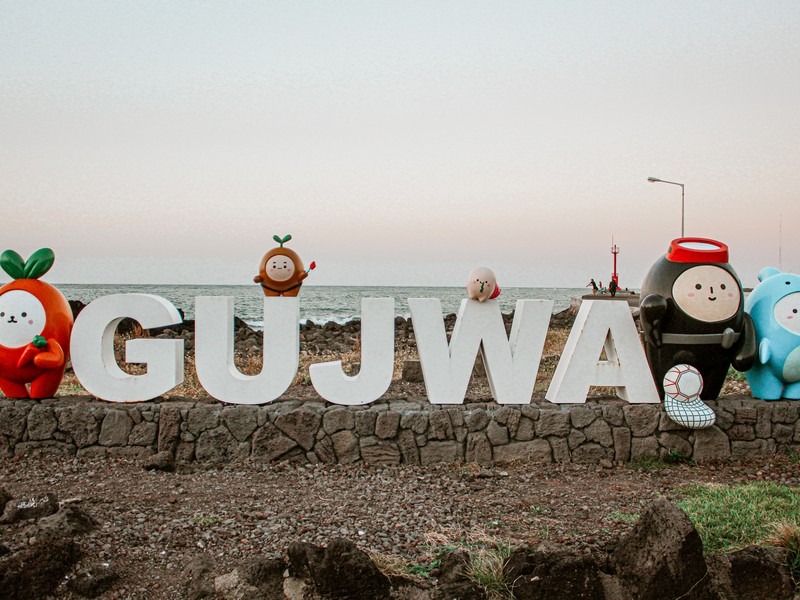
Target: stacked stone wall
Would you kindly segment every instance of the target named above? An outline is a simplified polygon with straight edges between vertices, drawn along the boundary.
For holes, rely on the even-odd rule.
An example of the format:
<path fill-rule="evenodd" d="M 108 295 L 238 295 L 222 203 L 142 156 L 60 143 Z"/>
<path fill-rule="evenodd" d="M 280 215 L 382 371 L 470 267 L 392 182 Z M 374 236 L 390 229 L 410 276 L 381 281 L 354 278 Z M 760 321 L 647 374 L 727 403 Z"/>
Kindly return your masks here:
<path fill-rule="evenodd" d="M 61 454 L 82 457 L 120 457 L 144 458 L 159 452 L 170 452 L 177 461 L 252 462 L 288 461 L 317 463 L 426 464 L 458 461 L 488 465 L 515 461 L 599 463 L 603 464 L 678 454 L 698 462 L 767 458 L 779 452 L 800 452 L 800 402 L 766 402 L 742 396 L 725 398 L 709 403 L 717 414 L 716 426 L 702 430 L 686 430 L 668 419 L 661 405 L 635 405 L 616 400 L 589 401 L 579 405 L 557 405 L 544 401 L 521 406 L 476 403 L 446 407 L 430 405 L 425 399 L 385 401 L 362 407 L 344 407 L 317 401 L 284 400 L 262 406 L 227 405 L 211 400 L 169 400 L 127 404 L 106 403 L 81 395 L 40 401 L 0 399 L 0 456 Z"/>

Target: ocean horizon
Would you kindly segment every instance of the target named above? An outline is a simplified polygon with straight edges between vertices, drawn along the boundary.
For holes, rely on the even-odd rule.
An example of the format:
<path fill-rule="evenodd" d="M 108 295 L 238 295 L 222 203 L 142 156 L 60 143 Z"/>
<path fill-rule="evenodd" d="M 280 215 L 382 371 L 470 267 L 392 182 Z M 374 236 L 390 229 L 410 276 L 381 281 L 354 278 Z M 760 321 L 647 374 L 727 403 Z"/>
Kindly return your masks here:
<path fill-rule="evenodd" d="M 462 300 L 467 297 L 465 287 L 407 286 L 334 286 L 304 285 L 299 295 L 301 322 L 311 321 L 317 324 L 323 324 L 330 321 L 343 323 L 359 317 L 361 300 L 365 298 L 395 298 L 395 314 L 406 318 L 410 315 L 407 298 L 437 298 L 441 300 L 443 314 L 456 313 Z M 263 328 L 263 294 L 259 286 L 251 285 L 134 284 L 57 284 L 56 286 L 68 300 L 75 300 L 87 304 L 99 297 L 116 294 L 140 293 L 157 295 L 167 299 L 184 312 L 185 318 L 193 320 L 195 298 L 199 296 L 233 296 L 235 300 L 234 313 L 254 328 Z M 589 292 L 588 288 L 526 287 L 504 288 L 497 299 L 504 314 L 513 311 L 518 299 L 540 299 L 553 301 L 553 313 L 569 308 L 572 297 L 579 297 Z"/>

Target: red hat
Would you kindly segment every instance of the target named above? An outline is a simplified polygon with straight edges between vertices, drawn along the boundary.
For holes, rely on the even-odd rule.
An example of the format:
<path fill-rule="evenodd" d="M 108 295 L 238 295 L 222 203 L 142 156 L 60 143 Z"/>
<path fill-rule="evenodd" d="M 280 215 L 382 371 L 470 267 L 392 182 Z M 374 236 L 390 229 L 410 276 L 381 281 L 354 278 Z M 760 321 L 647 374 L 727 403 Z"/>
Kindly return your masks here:
<path fill-rule="evenodd" d="M 728 248 L 726 244 L 718 241 L 706 238 L 688 237 L 675 239 L 672 241 L 666 255 L 667 260 L 672 262 L 689 263 L 728 263 Z"/>

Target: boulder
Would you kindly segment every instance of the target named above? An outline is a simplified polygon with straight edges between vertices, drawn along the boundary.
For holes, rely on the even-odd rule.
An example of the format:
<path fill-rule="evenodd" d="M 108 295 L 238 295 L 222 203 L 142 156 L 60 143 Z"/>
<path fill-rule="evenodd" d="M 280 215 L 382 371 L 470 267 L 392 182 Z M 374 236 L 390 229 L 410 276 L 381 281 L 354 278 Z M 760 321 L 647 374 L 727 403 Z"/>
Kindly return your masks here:
<path fill-rule="evenodd" d="M 319 414 L 311 410 L 300 408 L 284 414 L 280 414 L 275 421 L 275 426 L 287 436 L 299 444 L 305 451 L 309 450 L 313 447 L 316 436 L 321 426 L 322 418 Z"/>
<path fill-rule="evenodd" d="M 28 436 L 30 440 L 39 441 L 51 439 L 52 435 L 56 430 L 57 426 L 57 422 L 54 411 L 51 406 L 34 405 L 31 410 L 27 418 L 27 426 Z"/>
<path fill-rule="evenodd" d="M 97 528 L 97 523 L 91 516 L 86 513 L 76 504 L 66 504 L 55 513 L 51 515 L 40 518 L 35 525 L 41 534 L 54 538 L 63 537 L 71 537 L 88 532 Z"/>
<path fill-rule="evenodd" d="M 685 600 L 718 598 L 712 587 L 703 553 L 702 541 L 685 512 L 667 500 L 658 499 L 645 509 L 639 521 L 627 535 L 621 537 L 611 558 L 619 579 L 632 596 L 638 600 L 654 600 L 680 597 Z"/>
<path fill-rule="evenodd" d="M 162 406 L 159 418 L 158 441 L 158 452 L 169 451 L 174 452 L 180 439 L 180 433 L 181 413 L 179 408 L 170 406 Z"/>
<path fill-rule="evenodd" d="M 107 563 L 103 563 L 89 568 L 82 569 L 68 578 L 66 584 L 66 588 L 84 598 L 94 598 L 107 591 L 112 587 L 119 577 Z"/>
<path fill-rule="evenodd" d="M 51 493 L 47 493 L 41 496 L 37 496 L 19 500 L 11 500 L 6 502 L 4 511 L 0 519 L 0 524 L 12 524 L 23 520 L 39 518 L 54 514 L 58 509 L 58 501 L 55 495 Z"/>
<path fill-rule="evenodd" d="M 158 471 L 171 472 L 175 470 L 175 459 L 171 451 L 161 451 L 148 457 L 144 464 L 144 468 L 147 470 L 154 470 Z"/>
<path fill-rule="evenodd" d="M 411 383 L 424 383 L 424 378 L 420 361 L 418 360 L 406 360 L 403 362 L 402 375 L 402 380 Z"/>
<path fill-rule="evenodd" d="M 284 600 L 283 581 L 283 572 L 286 565 L 280 560 L 261 557 L 254 557 L 246 560 L 238 567 L 231 572 L 216 577 L 214 583 L 216 598 L 220 600 L 238 600 L 242 599 L 263 600 Z"/>
<path fill-rule="evenodd" d="M 432 600 L 450 600 L 454 598 L 461 600 L 485 600 L 487 596 L 485 590 L 472 581 L 468 576 L 468 570 L 470 562 L 470 555 L 462 550 L 456 550 L 444 555 L 441 559 L 439 569 L 438 585 L 432 594 Z"/>
<path fill-rule="evenodd" d="M 518 600 L 603 600 L 605 596 L 599 568 L 591 556 L 572 554 L 568 550 L 551 543 L 545 542 L 534 548 L 520 548 L 514 551 L 504 566 L 503 573 L 514 597 Z"/>
<path fill-rule="evenodd" d="M 313 544 L 302 542 L 291 542 L 287 550 L 290 576 L 298 578 L 309 579 L 312 577 L 312 568 L 316 569 L 324 556 L 325 550 L 322 548 Z"/>
<path fill-rule="evenodd" d="M 791 579 L 787 563 L 786 551 L 780 548 L 768 547 L 748 547 L 733 553 L 729 557 L 731 565 L 731 581 L 733 590 L 741 600 L 779 600 L 793 598 L 793 593 Z"/>
<path fill-rule="evenodd" d="M 375 600 L 390 597 L 390 583 L 388 578 L 381 572 L 367 555 L 348 540 L 337 538 L 332 540 L 324 550 L 312 544 L 293 542 L 288 548 L 290 576 L 309 578 L 315 590 L 324 597 L 337 598 L 347 598 L 351 600 Z"/>
<path fill-rule="evenodd" d="M 262 600 L 284 600 L 283 587 L 283 575 L 286 565 L 282 560 L 262 557 L 254 557 L 246 560 L 238 567 L 237 571 L 242 584 L 254 589 L 256 593 L 248 597 L 258 598 Z"/>
<path fill-rule="evenodd" d="M 62 538 L 57 540 L 46 540 L 40 541 L 16 553 L 3 558 L 0 562 L 0 597 L 4 600 L 27 600 L 33 598 L 42 598 L 52 595 L 64 580 L 65 576 L 80 557 L 80 549 L 74 541 Z"/>
<path fill-rule="evenodd" d="M 365 463 L 375 465 L 396 465 L 401 463 L 401 456 L 400 451 L 396 443 L 375 438 L 363 438 L 359 440 L 360 448 L 360 453 L 362 458 Z"/>
<path fill-rule="evenodd" d="M 220 426 L 204 432 L 199 436 L 195 445 L 195 457 L 198 461 L 221 462 L 229 462 L 235 460 L 239 446 L 237 441 L 231 434 L 226 427 Z"/>
<path fill-rule="evenodd" d="M 400 413 L 393 411 L 387 411 L 377 415 L 375 425 L 374 427 L 375 435 L 383 439 L 387 439 L 394 438 L 397 434 L 400 423 Z"/>
<path fill-rule="evenodd" d="M 134 424 L 127 411 L 121 410 L 109 410 L 102 422 L 98 439 L 98 443 L 103 446 L 123 446 L 127 444 L 129 434 L 133 428 Z"/>
<path fill-rule="evenodd" d="M 209 575 L 215 566 L 213 560 L 206 556 L 197 556 L 189 561 L 184 568 L 184 574 L 187 580 L 186 593 L 187 600 L 199 600 L 203 598 L 215 598 L 215 589 L 214 584 Z"/>
<path fill-rule="evenodd" d="M 265 426 L 256 431 L 253 437 L 251 455 L 253 460 L 259 462 L 268 462 L 276 460 L 298 446 L 296 442 L 279 431 L 276 427 L 271 424 L 266 424 Z"/>
<path fill-rule="evenodd" d="M 727 554 L 719 554 L 709 558 L 709 567 L 718 590 L 726 600 L 789 600 L 793 598 L 793 587 L 785 549 L 774 547 L 752 546 Z"/>
<path fill-rule="evenodd" d="M 22 407 L 9 405 L 0 407 L 0 435 L 8 436 L 11 442 L 20 441 L 26 429 L 28 414 L 28 409 Z"/>

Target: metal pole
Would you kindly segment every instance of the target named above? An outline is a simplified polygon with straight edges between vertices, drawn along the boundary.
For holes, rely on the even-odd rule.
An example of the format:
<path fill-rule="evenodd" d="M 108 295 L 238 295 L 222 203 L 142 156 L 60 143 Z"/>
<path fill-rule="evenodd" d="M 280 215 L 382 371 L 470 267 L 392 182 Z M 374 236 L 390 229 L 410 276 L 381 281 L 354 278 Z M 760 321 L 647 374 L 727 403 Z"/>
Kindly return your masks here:
<path fill-rule="evenodd" d="M 685 237 L 684 222 L 685 222 L 684 215 L 685 200 L 684 193 L 684 186 L 685 185 L 681 184 L 682 191 L 682 195 L 681 218 L 681 238 Z"/>

